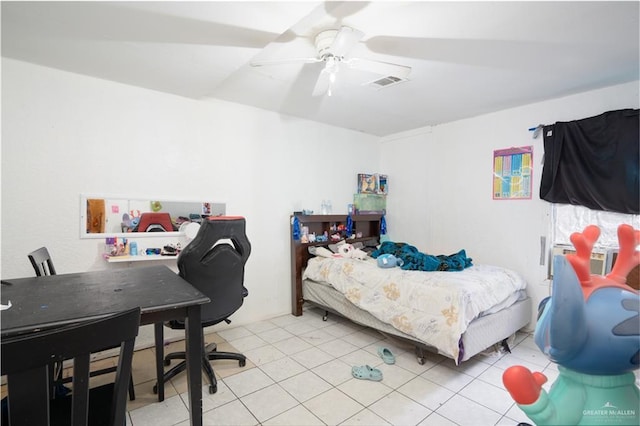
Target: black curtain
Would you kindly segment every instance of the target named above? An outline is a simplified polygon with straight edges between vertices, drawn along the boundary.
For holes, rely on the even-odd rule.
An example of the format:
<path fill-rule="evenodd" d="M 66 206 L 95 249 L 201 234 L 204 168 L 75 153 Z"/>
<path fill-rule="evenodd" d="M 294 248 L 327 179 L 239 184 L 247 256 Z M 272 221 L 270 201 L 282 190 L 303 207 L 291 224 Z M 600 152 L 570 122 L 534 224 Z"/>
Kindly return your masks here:
<path fill-rule="evenodd" d="M 558 122 L 552 125 L 544 126 L 544 162 L 541 179 L 540 198 L 555 203 L 581 205 L 590 209 L 632 214 L 640 214 L 640 188 L 639 171 L 640 163 L 639 148 L 640 144 L 639 109 L 625 109 L 606 112 L 597 116 L 569 122 Z"/>

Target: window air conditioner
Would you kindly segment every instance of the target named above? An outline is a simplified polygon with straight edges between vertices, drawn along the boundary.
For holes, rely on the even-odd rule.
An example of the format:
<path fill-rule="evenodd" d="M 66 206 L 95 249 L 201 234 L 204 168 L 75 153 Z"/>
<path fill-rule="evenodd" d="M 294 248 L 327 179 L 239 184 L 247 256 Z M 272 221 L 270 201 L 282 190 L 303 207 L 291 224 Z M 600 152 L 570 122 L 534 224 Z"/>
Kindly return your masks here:
<path fill-rule="evenodd" d="M 591 274 L 602 275 L 608 274 L 611 270 L 616 259 L 618 250 L 616 249 L 610 249 L 594 248 L 591 253 L 590 266 L 590 270 Z M 574 247 L 570 245 L 553 245 L 551 262 L 549 262 L 550 268 L 550 277 L 553 277 L 553 258 L 557 255 L 575 254 L 576 252 Z"/>

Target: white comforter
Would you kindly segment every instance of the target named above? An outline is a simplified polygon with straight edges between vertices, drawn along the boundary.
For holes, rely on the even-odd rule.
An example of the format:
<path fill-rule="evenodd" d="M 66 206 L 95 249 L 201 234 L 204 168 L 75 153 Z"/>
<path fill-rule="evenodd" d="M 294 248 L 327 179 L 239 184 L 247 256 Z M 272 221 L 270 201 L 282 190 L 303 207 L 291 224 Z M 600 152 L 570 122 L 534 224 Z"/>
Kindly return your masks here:
<path fill-rule="evenodd" d="M 399 330 L 435 347 L 444 354 L 458 361 L 460 339 L 470 322 L 479 316 L 507 306 L 516 301 L 519 291 L 526 288 L 526 282 L 519 274 L 504 268 L 485 265 L 476 265 L 457 272 L 404 271 L 399 268 L 384 269 L 378 267 L 374 259 L 361 260 L 345 258 L 333 258 L 315 257 L 310 260 L 302 278 L 329 284 L 345 295 L 349 301 Z"/>

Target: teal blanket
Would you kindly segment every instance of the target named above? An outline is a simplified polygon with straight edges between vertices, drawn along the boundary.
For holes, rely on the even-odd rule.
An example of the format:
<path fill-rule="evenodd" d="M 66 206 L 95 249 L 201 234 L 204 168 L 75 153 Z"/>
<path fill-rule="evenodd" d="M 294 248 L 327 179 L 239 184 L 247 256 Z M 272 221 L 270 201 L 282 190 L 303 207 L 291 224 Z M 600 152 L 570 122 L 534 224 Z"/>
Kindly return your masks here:
<path fill-rule="evenodd" d="M 398 243 L 386 241 L 381 244 L 379 248 L 371 253 L 372 258 L 376 258 L 382 254 L 391 254 L 403 260 L 404 264 L 400 267 L 404 270 L 439 271 L 460 271 L 472 265 L 472 259 L 467 257 L 464 248 L 455 254 L 447 255 L 431 255 L 419 252 L 416 247 L 403 243 Z"/>

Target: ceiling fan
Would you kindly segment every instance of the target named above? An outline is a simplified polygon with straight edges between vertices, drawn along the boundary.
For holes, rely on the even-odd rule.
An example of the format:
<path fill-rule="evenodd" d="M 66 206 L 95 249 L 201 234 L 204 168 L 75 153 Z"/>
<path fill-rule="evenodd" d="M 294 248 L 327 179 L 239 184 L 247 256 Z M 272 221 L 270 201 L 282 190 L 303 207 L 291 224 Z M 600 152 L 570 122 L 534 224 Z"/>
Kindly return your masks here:
<path fill-rule="evenodd" d="M 315 45 L 317 53 L 316 57 L 253 61 L 249 64 L 255 67 L 277 65 L 303 63 L 325 63 L 321 70 L 312 93 L 313 96 L 320 96 L 324 94 L 332 95 L 332 89 L 341 67 L 346 66 L 353 69 L 385 76 L 391 76 L 396 77 L 400 80 L 406 79 L 411 71 L 411 67 L 382 61 L 347 56 L 350 51 L 364 36 L 363 32 L 347 26 L 342 26 L 339 30 L 333 29 L 328 29 L 321 32 L 315 37 Z"/>

